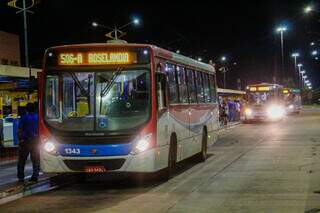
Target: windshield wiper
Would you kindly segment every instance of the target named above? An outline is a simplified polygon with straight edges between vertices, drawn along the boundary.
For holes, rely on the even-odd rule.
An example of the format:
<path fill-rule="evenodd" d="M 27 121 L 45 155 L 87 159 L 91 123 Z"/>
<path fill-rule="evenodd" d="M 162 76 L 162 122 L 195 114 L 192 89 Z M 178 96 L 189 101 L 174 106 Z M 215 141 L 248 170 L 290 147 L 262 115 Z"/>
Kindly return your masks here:
<path fill-rule="evenodd" d="M 75 74 L 76 73 L 70 72 L 69 73 L 76 84 L 76 85 L 80 90 L 81 95 L 86 96 L 88 95 L 88 93 L 86 89 L 84 89 L 84 88 L 81 84 L 79 80 Z M 88 88 L 90 86 L 89 84 Z"/>
<path fill-rule="evenodd" d="M 102 107 L 102 99 L 107 93 L 108 95 L 108 93 L 111 88 L 111 87 L 118 77 L 122 72 L 124 68 L 122 67 L 118 67 L 115 74 L 111 77 L 111 79 L 103 89 L 101 87 L 100 98 L 100 107 L 99 111 L 101 115 Z"/>
<path fill-rule="evenodd" d="M 81 83 L 75 73 L 71 72 L 69 72 L 70 75 L 74 81 L 76 85 L 80 90 L 80 94 L 85 97 L 87 97 L 88 106 L 88 110 L 90 114 L 91 113 L 91 109 L 90 96 L 90 83 L 91 77 L 88 77 L 88 89 L 86 90 L 81 84 Z"/>
<path fill-rule="evenodd" d="M 101 98 L 105 96 L 109 91 L 111 88 L 111 87 L 116 80 L 117 80 L 118 76 L 120 76 L 121 72 L 123 71 L 123 67 L 119 67 L 116 72 L 112 77 L 110 81 L 109 81 L 105 87 L 101 92 L 101 94 L 100 92 Z"/>

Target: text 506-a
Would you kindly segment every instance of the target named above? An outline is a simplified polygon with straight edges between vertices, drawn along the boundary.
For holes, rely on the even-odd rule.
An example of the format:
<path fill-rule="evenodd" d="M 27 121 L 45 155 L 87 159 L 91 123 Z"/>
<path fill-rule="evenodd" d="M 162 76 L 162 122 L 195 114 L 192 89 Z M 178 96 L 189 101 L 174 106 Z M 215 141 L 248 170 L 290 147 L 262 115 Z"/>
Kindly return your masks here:
<path fill-rule="evenodd" d="M 65 151 L 66 154 L 73 155 L 80 155 L 80 153 L 81 153 L 79 148 L 66 148 Z"/>

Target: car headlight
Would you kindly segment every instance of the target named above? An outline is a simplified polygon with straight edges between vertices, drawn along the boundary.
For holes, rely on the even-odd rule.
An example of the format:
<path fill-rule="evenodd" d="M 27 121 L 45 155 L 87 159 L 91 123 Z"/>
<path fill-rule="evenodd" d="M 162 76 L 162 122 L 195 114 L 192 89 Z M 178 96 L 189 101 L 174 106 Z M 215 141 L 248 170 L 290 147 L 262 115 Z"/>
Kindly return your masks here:
<path fill-rule="evenodd" d="M 151 148 L 152 146 L 152 134 L 147 134 L 149 135 L 146 135 L 139 139 L 136 144 L 133 151 L 132 150 L 132 154 L 137 154 L 145 151 Z"/>
<path fill-rule="evenodd" d="M 251 116 L 253 112 L 252 109 L 248 108 L 245 109 L 245 113 L 247 116 Z"/>
<path fill-rule="evenodd" d="M 285 115 L 285 111 L 283 107 L 275 105 L 271 106 L 270 106 L 267 111 L 267 113 L 269 117 L 269 118 L 273 119 L 277 119 L 281 118 Z"/>

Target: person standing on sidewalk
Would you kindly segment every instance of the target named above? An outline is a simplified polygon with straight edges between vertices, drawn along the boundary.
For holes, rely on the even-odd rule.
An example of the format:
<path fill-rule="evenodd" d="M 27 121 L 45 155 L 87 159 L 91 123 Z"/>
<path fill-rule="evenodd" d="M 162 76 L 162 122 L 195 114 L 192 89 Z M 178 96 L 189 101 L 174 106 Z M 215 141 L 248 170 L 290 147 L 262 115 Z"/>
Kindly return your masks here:
<path fill-rule="evenodd" d="M 33 167 L 33 173 L 30 182 L 37 182 L 39 174 L 40 168 L 40 160 L 38 146 L 39 141 L 38 128 L 38 115 L 35 109 L 35 105 L 31 103 L 28 103 L 26 108 L 27 108 L 26 114 L 22 115 L 19 122 L 18 129 L 19 146 L 18 161 L 17 170 L 18 184 L 23 184 L 25 175 L 24 173 L 25 165 L 29 155 L 30 155 Z"/>

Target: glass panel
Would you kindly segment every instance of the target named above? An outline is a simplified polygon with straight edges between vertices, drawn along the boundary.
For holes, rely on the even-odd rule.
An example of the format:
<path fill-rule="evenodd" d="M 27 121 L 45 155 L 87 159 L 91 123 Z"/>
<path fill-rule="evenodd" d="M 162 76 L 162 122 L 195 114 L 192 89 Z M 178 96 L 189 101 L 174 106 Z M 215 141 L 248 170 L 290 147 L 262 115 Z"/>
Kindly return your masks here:
<path fill-rule="evenodd" d="M 167 107 L 166 98 L 166 76 L 163 74 L 158 74 L 156 75 L 157 83 L 157 106 L 159 112 Z"/>
<path fill-rule="evenodd" d="M 178 83 L 179 91 L 180 103 L 188 103 L 188 93 L 186 81 L 185 69 L 182 67 L 177 66 Z"/>
<path fill-rule="evenodd" d="M 212 102 L 211 101 L 210 89 L 209 85 L 209 81 L 208 74 L 206 73 L 202 73 L 203 80 L 204 84 L 204 93 L 205 101 L 208 103 Z"/>
<path fill-rule="evenodd" d="M 211 101 L 212 103 L 216 103 L 217 102 L 217 98 L 216 89 L 215 79 L 214 75 L 209 75 L 210 84 L 210 88 L 211 92 L 210 91 L 211 97 Z"/>
<path fill-rule="evenodd" d="M 150 88 L 150 76 L 148 71 L 144 70 L 133 70 L 129 71 L 123 71 L 118 73 L 114 72 L 101 72 L 97 74 L 96 110 L 97 118 L 96 122 L 97 126 L 97 130 L 109 131 L 130 129 L 138 126 L 146 122 L 149 118 Z"/>
<path fill-rule="evenodd" d="M 46 94 L 46 121 L 53 127 L 60 130 L 67 131 L 88 131 L 93 130 L 93 124 L 94 118 L 93 114 L 94 94 L 94 77 L 93 73 L 76 73 L 70 72 L 68 73 L 62 73 L 59 75 L 60 81 L 56 81 L 56 88 L 54 93 L 51 87 L 50 81 L 51 77 L 47 75 Z M 56 97 L 55 102 L 57 102 L 58 98 L 58 88 L 61 86 L 62 106 L 52 103 L 53 98 L 51 97 Z M 56 111 L 56 116 L 52 116 L 52 112 Z M 55 78 L 58 79 L 57 75 Z"/>
<path fill-rule="evenodd" d="M 250 104 L 258 104 L 258 105 L 267 103 L 275 99 L 276 97 L 275 93 L 271 92 L 255 92 L 253 93 L 249 93 L 248 96 L 248 100 Z"/>
<path fill-rule="evenodd" d="M 176 77 L 175 66 L 170 64 L 166 64 L 166 68 L 165 69 L 167 73 L 169 85 L 169 102 L 172 103 L 176 103 L 180 102 L 178 100 L 177 83 Z"/>
<path fill-rule="evenodd" d="M 195 79 L 194 72 L 195 71 L 187 69 L 189 70 L 187 70 L 188 76 L 188 87 L 190 103 L 197 103 L 197 96 L 195 84 Z"/>
<path fill-rule="evenodd" d="M 58 83 L 59 79 L 58 76 L 49 75 L 46 79 L 46 89 L 45 87 L 46 93 L 45 105 L 46 107 L 46 117 L 50 119 L 58 119 L 60 116 L 60 107 L 59 98 Z"/>
<path fill-rule="evenodd" d="M 204 103 L 204 101 L 205 103 L 204 98 L 203 84 L 202 81 L 201 72 L 197 71 L 196 73 L 197 93 L 197 99 L 199 103 Z"/>

